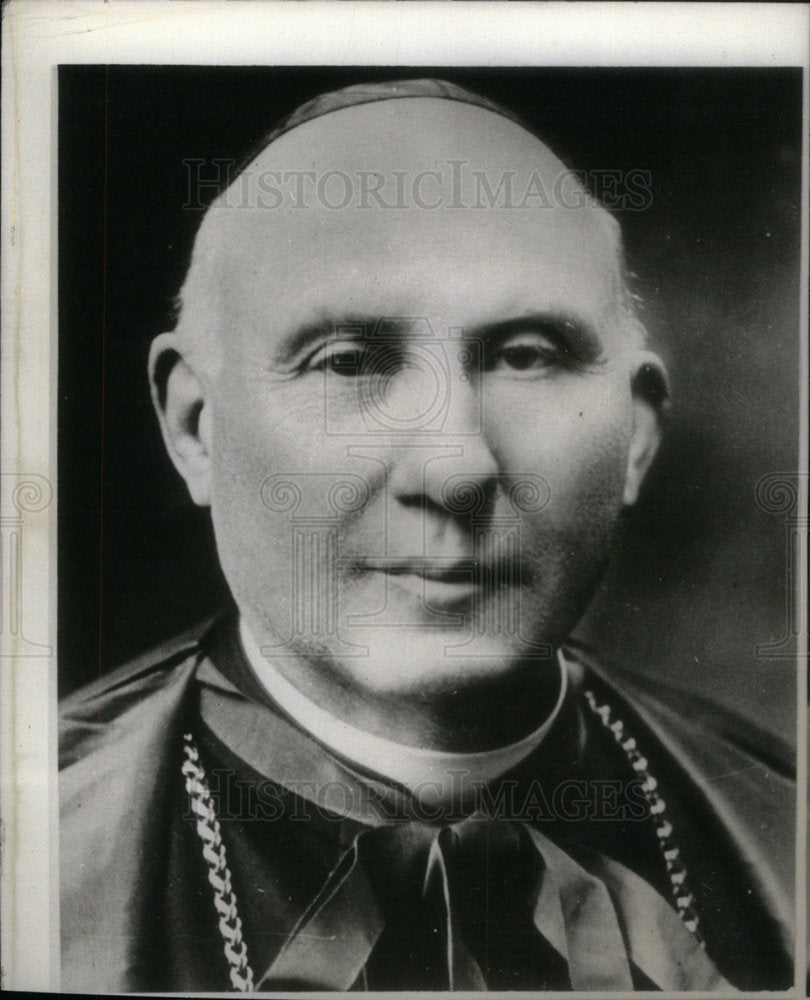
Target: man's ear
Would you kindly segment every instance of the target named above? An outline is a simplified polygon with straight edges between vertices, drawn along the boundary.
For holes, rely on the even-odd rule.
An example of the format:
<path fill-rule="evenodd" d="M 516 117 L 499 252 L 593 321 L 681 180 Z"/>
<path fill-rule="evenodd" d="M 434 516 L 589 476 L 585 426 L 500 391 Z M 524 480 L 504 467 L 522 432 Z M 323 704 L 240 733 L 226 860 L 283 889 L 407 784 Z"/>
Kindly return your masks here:
<path fill-rule="evenodd" d="M 156 337 L 151 346 L 149 358 L 149 372 L 153 403 L 157 413 L 163 438 L 171 460 L 184 479 L 194 503 L 203 506 L 211 505 L 211 408 L 204 384 L 197 374 L 177 334 L 165 333 Z"/>
<path fill-rule="evenodd" d="M 623 501 L 628 506 L 636 502 L 644 479 L 658 449 L 661 433 L 661 421 L 669 399 L 668 378 L 664 364 L 658 356 L 651 352 L 644 351 L 637 354 L 631 379 L 631 386 L 633 401 L 633 425 L 629 451 Z"/>

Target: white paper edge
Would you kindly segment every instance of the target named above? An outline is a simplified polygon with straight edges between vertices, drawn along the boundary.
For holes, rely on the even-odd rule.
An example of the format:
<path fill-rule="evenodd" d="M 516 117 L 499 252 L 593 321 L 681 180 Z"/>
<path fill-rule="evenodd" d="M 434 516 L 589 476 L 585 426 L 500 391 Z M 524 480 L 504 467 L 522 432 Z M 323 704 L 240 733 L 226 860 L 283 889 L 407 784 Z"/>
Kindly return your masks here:
<path fill-rule="evenodd" d="M 7 488 L 2 492 L 4 531 L 16 531 L 21 547 L 22 628 L 12 631 L 4 611 L 0 648 L 0 785 L 3 828 L 2 909 L 2 984 L 5 989 L 59 990 L 55 747 L 56 657 L 30 654 L 33 642 L 56 649 L 56 225 L 56 66 L 60 63 L 454 65 L 585 65 L 801 66 L 805 68 L 803 205 L 807 207 L 808 63 L 808 7 L 799 4 L 417 3 L 301 3 L 200 0 L 89 0 L 13 0 L 3 8 L 2 257 L 2 436 L 0 444 L 5 488 L 14 476 L 27 476 L 37 488 L 53 487 L 54 499 L 39 510 L 26 512 L 17 531 Z M 798 970 L 806 968 L 805 803 L 799 797 Z M 807 414 L 808 231 L 806 210 L 803 215 L 802 412 Z M 800 790 L 807 785 L 806 673 L 798 670 Z M 799 606 L 806 613 L 807 565 L 799 571 Z M 807 473 L 807 421 L 803 423 L 799 470 Z M 801 510 L 807 511 L 807 476 L 803 476 Z M 804 995 L 804 975 L 798 974 L 796 995 Z M 801 637 L 806 666 L 806 617 Z"/>

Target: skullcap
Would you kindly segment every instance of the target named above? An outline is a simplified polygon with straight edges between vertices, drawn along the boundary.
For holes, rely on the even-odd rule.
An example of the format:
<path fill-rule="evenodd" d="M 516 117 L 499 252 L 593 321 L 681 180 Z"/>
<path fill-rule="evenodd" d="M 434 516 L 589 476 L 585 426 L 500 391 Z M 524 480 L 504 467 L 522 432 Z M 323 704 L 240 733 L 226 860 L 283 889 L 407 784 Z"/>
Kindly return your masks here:
<path fill-rule="evenodd" d="M 448 81 L 432 78 L 357 84 L 319 95 L 301 105 L 284 117 L 258 142 L 250 150 L 231 179 L 242 173 L 264 149 L 281 136 L 310 121 L 339 110 L 387 100 L 414 98 L 433 98 L 455 101 L 479 107 L 506 117 L 531 133 L 536 134 L 532 128 L 516 114 L 497 103 Z"/>

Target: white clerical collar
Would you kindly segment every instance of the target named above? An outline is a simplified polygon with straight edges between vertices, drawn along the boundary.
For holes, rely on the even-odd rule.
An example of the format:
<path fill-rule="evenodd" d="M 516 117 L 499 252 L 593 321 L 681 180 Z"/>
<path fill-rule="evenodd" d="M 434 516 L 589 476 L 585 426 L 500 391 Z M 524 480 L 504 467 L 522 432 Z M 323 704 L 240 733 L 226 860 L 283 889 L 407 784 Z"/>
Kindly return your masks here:
<path fill-rule="evenodd" d="M 352 765 L 406 787 L 421 801 L 443 802 L 456 796 L 459 781 L 489 783 L 510 770 L 537 748 L 551 728 L 560 711 L 567 689 L 567 668 L 560 652 L 557 657 L 561 672 L 560 691 L 554 709 L 538 728 L 517 742 L 488 751 L 472 753 L 455 753 L 400 744 L 356 728 L 321 708 L 286 679 L 270 661 L 264 657 L 243 619 L 240 623 L 240 636 L 248 661 L 266 692 L 290 718 L 319 742 Z"/>

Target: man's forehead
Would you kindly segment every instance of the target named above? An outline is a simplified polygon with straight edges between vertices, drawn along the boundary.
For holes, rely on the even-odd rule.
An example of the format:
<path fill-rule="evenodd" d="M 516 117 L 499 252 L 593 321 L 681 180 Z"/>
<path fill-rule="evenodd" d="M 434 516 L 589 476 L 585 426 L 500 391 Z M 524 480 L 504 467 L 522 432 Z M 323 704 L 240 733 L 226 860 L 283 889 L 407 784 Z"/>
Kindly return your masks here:
<path fill-rule="evenodd" d="M 520 124 L 495 111 L 461 101 L 416 96 L 346 107 L 304 122 L 272 141 L 209 211 L 200 232 L 194 256 L 208 261 L 209 278 L 233 316 L 267 308 L 269 296 L 280 314 L 301 316 L 316 299 L 320 308 L 333 299 L 336 310 L 389 314 L 429 307 L 431 297 L 442 315 L 444 287 L 490 286 L 504 302 L 516 297 L 522 309 L 535 306 L 527 291 L 537 291 L 536 302 L 568 304 L 588 286 L 590 319 L 615 284 L 618 245 L 614 221 L 591 199 L 548 147 Z"/>
<path fill-rule="evenodd" d="M 612 236 L 609 216 L 586 193 L 579 181 L 541 140 L 514 121 L 494 111 L 455 100 L 432 98 L 386 100 L 344 108 L 305 122 L 272 141 L 210 208 L 202 230 L 215 230 L 227 250 L 231 231 L 235 247 L 269 244 L 274 240 L 294 242 L 297 231 L 306 240 L 314 233 L 350 235 L 355 230 L 372 239 L 376 230 L 396 242 L 397 235 L 430 231 L 435 239 L 460 221 L 472 237 L 529 226 L 539 231 L 588 232 L 588 238 Z"/>
<path fill-rule="evenodd" d="M 376 169 L 403 170 L 441 168 L 446 160 L 456 164 L 468 157 L 468 168 L 502 167 L 522 172 L 540 171 L 557 176 L 568 173 L 565 166 L 542 141 L 515 120 L 490 108 L 466 102 L 435 97 L 412 97 L 377 101 L 344 107 L 305 121 L 274 139 L 253 159 L 244 172 L 247 185 L 259 182 L 263 172 L 269 170 L 343 169 L 361 172 Z"/>

